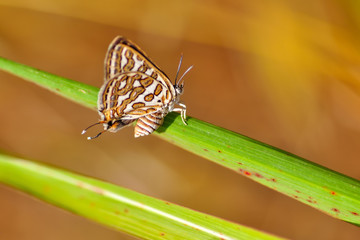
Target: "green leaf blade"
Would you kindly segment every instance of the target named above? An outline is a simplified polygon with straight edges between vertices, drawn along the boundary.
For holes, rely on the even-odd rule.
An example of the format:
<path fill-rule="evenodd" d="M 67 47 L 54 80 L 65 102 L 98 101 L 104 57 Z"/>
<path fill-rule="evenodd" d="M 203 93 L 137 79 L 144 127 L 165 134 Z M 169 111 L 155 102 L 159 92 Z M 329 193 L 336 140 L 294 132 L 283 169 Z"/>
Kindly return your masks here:
<path fill-rule="evenodd" d="M 34 83 L 55 93 L 70 100 L 80 104 L 87 107 L 92 108 L 96 107 L 97 101 L 97 94 L 99 90 L 98 88 L 82 83 L 78 82 L 49 73 L 12 61 L 4 58 L 0 57 L 0 69 Z"/>
<path fill-rule="evenodd" d="M 175 204 L 149 197 L 142 194 L 101 181 L 40 164 L 9 156 L 0 154 L 0 181 L 28 193 L 52 204 L 105 225 L 144 239 L 280 239 L 280 238 L 211 216 L 179 206 Z"/>
<path fill-rule="evenodd" d="M 216 163 L 232 170 L 277 191 L 304 203 L 336 218 L 358 225 L 360 221 L 360 183 L 359 181 L 284 151 L 247 137 L 213 125 L 194 118 L 189 118 L 187 127 L 183 125 L 178 114 L 170 113 L 167 117 L 163 125 L 159 130 L 161 138 L 193 153 L 208 159 Z"/>

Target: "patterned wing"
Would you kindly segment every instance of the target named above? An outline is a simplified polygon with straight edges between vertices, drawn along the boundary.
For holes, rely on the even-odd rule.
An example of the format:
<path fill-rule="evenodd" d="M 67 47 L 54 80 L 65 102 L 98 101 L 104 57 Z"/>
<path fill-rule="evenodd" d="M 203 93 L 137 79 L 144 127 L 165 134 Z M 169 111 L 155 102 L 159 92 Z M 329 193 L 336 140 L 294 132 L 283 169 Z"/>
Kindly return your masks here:
<path fill-rule="evenodd" d="M 105 69 L 105 82 L 121 73 L 132 72 L 139 72 L 144 73 L 149 76 L 162 82 L 170 87 L 171 89 L 172 85 L 169 79 L 163 71 L 147 57 L 147 55 L 134 43 L 127 39 L 123 37 L 117 36 L 112 42 L 109 46 L 105 59 L 104 65 Z"/>
<path fill-rule="evenodd" d="M 102 121 L 120 120 L 130 120 L 137 119 L 143 116 L 160 111 L 172 100 L 173 96 L 170 90 L 161 82 L 146 74 L 138 72 L 129 72 L 125 73 L 122 73 L 105 83 L 100 90 L 98 101 L 98 109 Z"/>

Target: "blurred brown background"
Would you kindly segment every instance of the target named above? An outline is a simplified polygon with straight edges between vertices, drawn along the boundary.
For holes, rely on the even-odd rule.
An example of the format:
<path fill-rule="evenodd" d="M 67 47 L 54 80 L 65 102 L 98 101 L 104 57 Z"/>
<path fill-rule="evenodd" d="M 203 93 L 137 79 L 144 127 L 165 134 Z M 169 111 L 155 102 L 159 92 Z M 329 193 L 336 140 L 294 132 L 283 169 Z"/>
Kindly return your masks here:
<path fill-rule="evenodd" d="M 65 77 L 100 87 L 103 80 L 103 61 L 108 44 L 117 35 L 126 36 L 138 44 L 173 79 L 175 75 L 180 54 L 184 53 L 183 69 L 193 64 L 194 68 L 186 78 L 185 94 L 182 99 L 187 103 L 189 115 L 240 133 L 278 147 L 360 180 L 360 100 L 359 96 L 360 64 L 359 49 L 360 4 L 359 0 L 282 1 L 248 0 L 196 1 L 187 0 L 165 1 L 130 1 L 108 0 L 102 1 L 56 0 L 52 1 L 0 0 L 0 55 L 7 58 Z M 68 101 L 34 85 L 0 71 L 0 104 L 1 110 L 0 149 L 52 165 L 104 180 L 156 197 L 229 220 L 293 239 L 359 239 L 360 231 L 357 227 L 335 219 L 230 171 L 167 143 L 154 136 L 133 139 L 133 127 L 114 134 L 105 134 L 97 140 L 89 141 L 80 134 L 83 128 L 98 120 L 97 113 Z M 7 240 L 20 239 L 134 239 L 130 237 L 44 203 L 4 186 L 0 186 L 0 237 Z"/>

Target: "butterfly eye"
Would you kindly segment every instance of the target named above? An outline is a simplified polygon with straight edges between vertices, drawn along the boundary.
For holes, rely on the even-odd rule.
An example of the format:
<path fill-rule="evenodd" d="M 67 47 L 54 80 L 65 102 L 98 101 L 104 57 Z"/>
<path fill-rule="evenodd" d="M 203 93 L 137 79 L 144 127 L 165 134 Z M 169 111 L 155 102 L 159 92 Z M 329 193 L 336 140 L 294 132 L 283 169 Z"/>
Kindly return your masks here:
<path fill-rule="evenodd" d="M 183 92 L 183 84 L 175 86 L 175 88 L 177 95 L 181 95 Z"/>

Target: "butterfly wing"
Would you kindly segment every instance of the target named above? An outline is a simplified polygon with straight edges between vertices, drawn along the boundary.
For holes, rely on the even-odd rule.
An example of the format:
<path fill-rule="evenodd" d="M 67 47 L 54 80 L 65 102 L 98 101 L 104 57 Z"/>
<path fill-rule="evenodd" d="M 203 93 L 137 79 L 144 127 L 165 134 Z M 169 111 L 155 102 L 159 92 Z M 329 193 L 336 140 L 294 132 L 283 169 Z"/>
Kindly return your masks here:
<path fill-rule="evenodd" d="M 105 58 L 104 67 L 105 76 L 104 77 L 105 82 L 112 78 L 121 73 L 130 72 L 141 72 L 161 81 L 167 82 L 166 85 L 171 84 L 168 77 L 166 75 L 156 64 L 152 62 L 149 58 L 136 44 L 125 38 L 118 35 L 110 44 Z"/>
<path fill-rule="evenodd" d="M 158 128 L 161 124 L 163 120 L 163 116 L 167 114 L 167 110 L 165 107 L 173 98 L 176 95 L 174 87 L 169 79 L 163 71 L 155 64 L 148 57 L 136 44 L 125 38 L 118 36 L 112 42 L 109 46 L 105 59 L 105 70 L 104 83 L 99 93 L 98 102 L 98 110 L 102 121 L 107 122 L 106 126 L 113 122 L 132 122 L 139 118 L 135 132 L 136 137 L 149 134 Z M 142 127 L 149 126 L 143 123 L 148 122 L 150 128 L 145 131 Z M 116 131 L 121 128 L 113 128 Z"/>
<path fill-rule="evenodd" d="M 169 103 L 173 97 L 171 91 L 160 81 L 140 72 L 129 72 L 125 73 L 122 73 L 107 81 L 100 90 L 98 101 L 98 108 L 102 121 L 119 120 L 128 120 L 137 119 L 143 116 L 164 110 L 162 108 Z"/>

